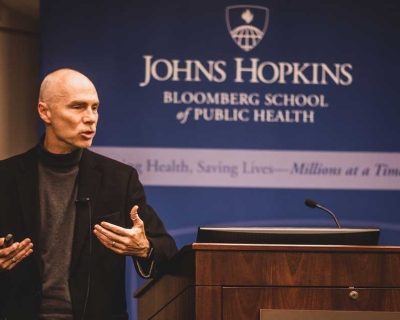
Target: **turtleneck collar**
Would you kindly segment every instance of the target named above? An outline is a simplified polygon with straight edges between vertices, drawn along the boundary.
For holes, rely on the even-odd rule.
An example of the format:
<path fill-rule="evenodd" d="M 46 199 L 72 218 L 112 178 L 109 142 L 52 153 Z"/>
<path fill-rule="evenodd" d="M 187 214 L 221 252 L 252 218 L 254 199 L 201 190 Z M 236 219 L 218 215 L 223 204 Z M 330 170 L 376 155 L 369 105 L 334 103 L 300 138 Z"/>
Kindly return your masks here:
<path fill-rule="evenodd" d="M 77 149 L 71 153 L 65 154 L 55 154 L 48 151 L 44 146 L 44 139 L 45 135 L 43 135 L 40 140 L 36 147 L 39 159 L 45 166 L 53 168 L 66 169 L 71 168 L 77 165 L 80 161 L 82 155 L 83 149 Z"/>

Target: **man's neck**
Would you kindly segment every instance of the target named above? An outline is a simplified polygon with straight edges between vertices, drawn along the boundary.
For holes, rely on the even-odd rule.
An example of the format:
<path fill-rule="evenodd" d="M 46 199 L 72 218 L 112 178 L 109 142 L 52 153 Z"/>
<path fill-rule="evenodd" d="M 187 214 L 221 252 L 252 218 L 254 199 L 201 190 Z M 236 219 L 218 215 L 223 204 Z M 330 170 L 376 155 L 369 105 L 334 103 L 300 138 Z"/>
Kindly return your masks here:
<path fill-rule="evenodd" d="M 51 138 L 48 138 L 47 134 L 44 139 L 43 144 L 44 148 L 49 152 L 55 154 L 68 154 L 73 152 L 78 149 L 78 148 L 66 145 L 65 147 L 57 145 L 57 144 L 53 142 Z"/>

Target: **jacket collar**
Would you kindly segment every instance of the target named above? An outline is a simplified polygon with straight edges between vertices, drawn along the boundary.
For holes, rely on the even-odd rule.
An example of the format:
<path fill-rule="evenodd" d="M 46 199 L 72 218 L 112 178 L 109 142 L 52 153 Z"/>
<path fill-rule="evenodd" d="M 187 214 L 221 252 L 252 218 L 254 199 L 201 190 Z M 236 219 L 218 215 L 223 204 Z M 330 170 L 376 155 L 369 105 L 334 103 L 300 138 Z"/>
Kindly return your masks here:
<path fill-rule="evenodd" d="M 38 236 L 40 231 L 39 200 L 38 175 L 38 161 L 36 148 L 32 148 L 27 152 L 22 155 L 21 160 L 18 165 L 17 180 L 17 187 L 22 216 L 22 221 L 26 231 L 27 231 L 27 237 L 29 237 L 34 245 L 33 255 L 36 265 L 38 268 L 40 275 L 42 274 L 40 259 L 40 245 Z"/>

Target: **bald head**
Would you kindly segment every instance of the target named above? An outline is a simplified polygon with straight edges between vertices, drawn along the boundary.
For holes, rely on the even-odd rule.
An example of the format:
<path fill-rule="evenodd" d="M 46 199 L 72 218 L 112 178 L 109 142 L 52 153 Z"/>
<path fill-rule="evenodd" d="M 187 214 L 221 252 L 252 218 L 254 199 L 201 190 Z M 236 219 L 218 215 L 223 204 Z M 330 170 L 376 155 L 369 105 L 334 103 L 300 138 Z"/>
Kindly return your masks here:
<path fill-rule="evenodd" d="M 46 76 L 41 85 L 38 106 L 38 112 L 41 119 L 45 122 L 46 128 L 46 133 L 44 143 L 47 150 L 54 153 L 68 153 L 78 148 L 85 148 L 89 147 L 96 132 L 96 127 L 98 119 L 98 112 L 99 102 L 96 89 L 94 85 L 86 76 L 79 72 L 71 69 L 60 69 Z"/>
<path fill-rule="evenodd" d="M 82 85 L 90 87 L 95 88 L 92 82 L 83 74 L 75 70 L 66 68 L 57 70 L 47 75 L 44 79 L 41 85 L 40 89 L 39 98 L 39 102 L 43 102 L 52 105 L 57 99 L 65 96 L 71 88 Z"/>

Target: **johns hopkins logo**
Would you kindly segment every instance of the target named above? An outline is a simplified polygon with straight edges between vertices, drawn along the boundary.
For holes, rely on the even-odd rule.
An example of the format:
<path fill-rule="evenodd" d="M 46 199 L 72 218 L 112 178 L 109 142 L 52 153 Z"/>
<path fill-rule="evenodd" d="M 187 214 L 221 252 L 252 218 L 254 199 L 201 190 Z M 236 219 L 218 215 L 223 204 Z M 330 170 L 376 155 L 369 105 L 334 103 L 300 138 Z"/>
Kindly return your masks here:
<path fill-rule="evenodd" d="M 226 7 L 226 22 L 229 33 L 236 44 L 244 51 L 248 52 L 255 48 L 260 43 L 264 36 L 268 26 L 269 18 L 269 9 L 265 7 L 252 5 L 237 5 L 233 6 Z"/>

